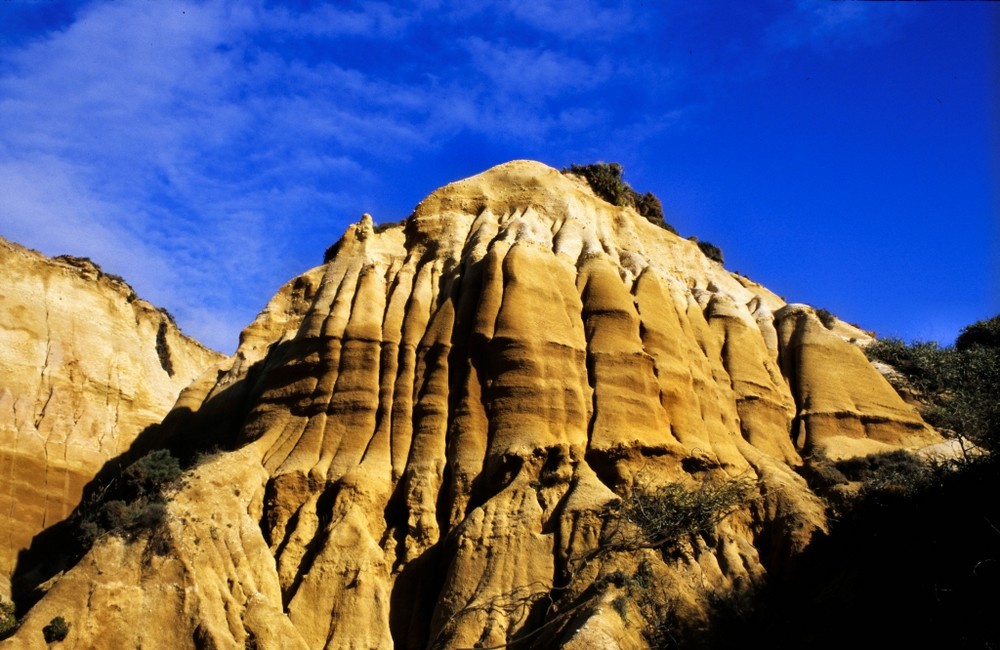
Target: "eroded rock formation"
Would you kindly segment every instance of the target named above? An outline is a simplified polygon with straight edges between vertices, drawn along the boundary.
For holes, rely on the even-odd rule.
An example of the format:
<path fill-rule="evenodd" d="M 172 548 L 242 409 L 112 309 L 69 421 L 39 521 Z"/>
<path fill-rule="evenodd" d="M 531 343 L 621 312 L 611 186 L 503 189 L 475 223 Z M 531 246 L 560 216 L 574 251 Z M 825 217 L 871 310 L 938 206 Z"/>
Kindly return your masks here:
<path fill-rule="evenodd" d="M 65 518 L 76 507 L 84 487 L 108 460 L 123 453 L 146 427 L 160 421 L 172 406 L 179 392 L 208 367 L 224 358 L 180 333 L 170 317 L 137 296 L 123 280 L 105 274 L 88 259 L 68 257 L 51 259 L 0 238 L 0 492 L 0 596 L 10 597 L 10 577 L 20 551 L 27 548 L 35 534 Z"/>
<path fill-rule="evenodd" d="M 58 614 L 72 624 L 67 647 L 450 648 L 497 647 L 519 639 L 524 647 L 643 648 L 651 625 L 649 603 L 696 620 L 714 596 L 755 585 L 826 527 L 823 505 L 794 470 L 817 449 L 833 457 L 933 442 L 938 438 L 846 339 L 865 335 L 842 323 L 831 331 L 805 305 L 788 305 L 768 290 L 709 261 L 694 245 L 594 196 L 584 181 L 531 161 L 515 161 L 446 187 L 426 198 L 404 224 L 376 234 L 369 216 L 349 228 L 330 261 L 288 284 L 248 330 L 229 371 L 197 381 L 180 399 L 193 414 L 185 429 L 219 437 L 220 414 L 235 424 L 232 448 L 199 464 L 172 496 L 167 524 L 134 541 L 106 536 L 26 616 L 10 648 L 38 645 L 41 627 Z M 633 534 L 615 514 L 618 501 L 672 482 L 692 486 L 727 479 L 749 480 L 754 494 L 712 532 L 694 536 L 670 553 L 628 542 Z"/>

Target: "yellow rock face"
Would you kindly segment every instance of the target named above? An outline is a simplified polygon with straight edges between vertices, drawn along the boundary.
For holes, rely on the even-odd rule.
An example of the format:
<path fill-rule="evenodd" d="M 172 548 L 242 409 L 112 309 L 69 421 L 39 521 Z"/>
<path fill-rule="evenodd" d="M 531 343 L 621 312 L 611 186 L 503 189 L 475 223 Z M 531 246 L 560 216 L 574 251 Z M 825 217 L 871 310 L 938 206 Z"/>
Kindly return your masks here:
<path fill-rule="evenodd" d="M 810 450 L 819 449 L 833 459 L 880 452 L 915 444 L 932 444 L 940 440 L 923 422 L 916 412 L 897 395 L 888 382 L 868 361 L 861 351 L 830 332 L 822 325 L 808 307 L 801 305 L 788 305 L 778 312 L 778 328 L 783 354 L 782 361 L 783 369 L 794 392 L 798 406 L 798 414 L 792 436 L 799 444 Z"/>
<path fill-rule="evenodd" d="M 537 163 L 517 160 L 439 190 L 423 201 L 404 225 L 375 234 L 369 217 L 348 229 L 332 261 L 289 284 L 246 332 L 234 366 L 214 386 L 198 384 L 183 399 L 200 414 L 222 400 L 240 426 L 239 451 L 217 456 L 196 469 L 171 501 L 169 525 L 129 545 L 112 536 L 97 544 L 30 612 L 10 647 L 31 647 L 53 615 L 70 621 L 72 647 L 458 648 L 499 646 L 524 637 L 526 647 L 644 647 L 645 612 L 635 602 L 633 585 L 656 585 L 650 597 L 694 618 L 705 613 L 710 596 L 755 584 L 766 574 L 765 566 L 802 549 L 826 525 L 823 506 L 794 471 L 805 449 L 843 455 L 878 448 L 917 445 L 936 438 L 849 343 L 824 327 L 809 307 L 794 306 L 704 257 L 697 246 L 595 197 L 583 181 Z M 609 506 L 622 497 L 677 481 L 689 485 L 724 478 L 747 478 L 755 495 L 710 534 L 686 539 L 676 555 L 613 541 L 628 533 Z"/>
<path fill-rule="evenodd" d="M 10 597 L 10 576 L 20 551 L 28 547 L 35 534 L 65 518 L 78 504 L 83 487 L 109 459 L 125 452 L 143 429 L 160 421 L 172 406 L 179 392 L 208 367 L 223 358 L 181 334 L 166 315 L 136 296 L 124 282 L 104 274 L 90 261 L 72 258 L 50 259 L 0 238 L 0 477 L 0 595 Z"/>

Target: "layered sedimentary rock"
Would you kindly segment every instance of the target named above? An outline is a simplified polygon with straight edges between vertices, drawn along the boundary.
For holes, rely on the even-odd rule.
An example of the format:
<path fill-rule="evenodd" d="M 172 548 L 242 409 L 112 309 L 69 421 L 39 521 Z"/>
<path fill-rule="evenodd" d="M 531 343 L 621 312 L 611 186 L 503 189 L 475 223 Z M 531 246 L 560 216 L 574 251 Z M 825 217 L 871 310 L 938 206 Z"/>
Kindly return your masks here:
<path fill-rule="evenodd" d="M 809 306 L 793 305 L 705 257 L 695 245 L 595 196 L 584 181 L 534 162 L 515 161 L 446 187 L 426 198 L 404 224 L 376 233 L 368 216 L 349 228 L 329 262 L 288 284 L 248 330 L 229 371 L 195 383 L 180 400 L 193 414 L 184 427 L 235 448 L 199 464 L 172 495 L 166 524 L 131 542 L 112 535 L 98 542 L 27 615 L 10 648 L 39 644 L 41 627 L 58 614 L 71 623 L 68 647 L 460 648 L 498 647 L 519 639 L 524 647 L 643 647 L 662 609 L 697 620 L 714 597 L 755 585 L 826 527 L 823 505 L 795 471 L 804 454 L 820 451 L 834 457 L 934 442 L 937 438 L 846 339 L 863 334 L 844 324 L 828 330 Z M 673 482 L 691 487 L 729 479 L 747 480 L 753 493 L 712 532 L 691 536 L 669 552 L 640 543 L 616 504 Z"/>
<path fill-rule="evenodd" d="M 20 551 L 28 547 L 35 534 L 65 518 L 79 502 L 83 487 L 109 459 L 124 453 L 145 428 L 160 421 L 175 401 L 179 392 L 207 368 L 224 358 L 180 333 L 170 316 L 140 298 L 121 279 L 107 275 L 87 259 L 67 257 L 51 259 L 0 238 L 0 522 L 0 596 L 10 597 L 10 576 Z"/>

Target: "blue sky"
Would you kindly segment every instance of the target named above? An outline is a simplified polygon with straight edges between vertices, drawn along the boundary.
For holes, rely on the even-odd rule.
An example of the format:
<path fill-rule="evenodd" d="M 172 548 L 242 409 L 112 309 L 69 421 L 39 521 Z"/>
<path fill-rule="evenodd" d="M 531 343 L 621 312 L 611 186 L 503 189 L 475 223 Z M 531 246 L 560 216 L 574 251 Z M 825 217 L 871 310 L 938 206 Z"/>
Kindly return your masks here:
<path fill-rule="evenodd" d="M 49 254 L 85 255 L 128 280 L 142 296 L 171 310 L 185 332 L 226 353 L 234 350 L 238 334 L 283 282 L 320 262 L 324 251 L 364 211 L 379 221 L 399 220 L 433 189 L 510 159 L 533 158 L 557 167 L 600 160 L 621 162 L 636 190 L 656 192 L 675 228 L 721 246 L 729 267 L 760 281 L 789 300 L 820 306 L 879 334 L 950 342 L 964 324 L 1000 313 L 997 113 L 999 6 L 987 3 L 670 2 L 528 1 L 464 3 L 429 0 L 413 3 L 118 0 L 114 1 L 0 0 L 0 235 Z"/>

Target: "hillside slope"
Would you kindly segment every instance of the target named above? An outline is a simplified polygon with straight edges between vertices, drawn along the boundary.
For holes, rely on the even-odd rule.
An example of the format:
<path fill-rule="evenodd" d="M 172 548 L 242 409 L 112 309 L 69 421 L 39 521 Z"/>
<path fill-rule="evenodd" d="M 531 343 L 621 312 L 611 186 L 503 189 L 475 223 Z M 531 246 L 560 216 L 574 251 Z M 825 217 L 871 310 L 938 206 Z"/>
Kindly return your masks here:
<path fill-rule="evenodd" d="M 644 647 L 666 610 L 695 624 L 717 597 L 758 584 L 826 528 L 824 506 L 795 471 L 806 453 L 836 458 L 937 442 L 938 438 L 847 339 L 865 335 L 842 323 L 829 330 L 806 305 L 787 305 L 771 292 L 707 259 L 697 246 L 595 196 L 583 180 L 531 161 L 515 161 L 445 187 L 426 198 L 404 224 L 376 234 L 369 216 L 349 228 L 328 263 L 290 282 L 247 330 L 228 372 L 193 385 L 178 402 L 189 414 L 171 444 L 183 446 L 195 435 L 228 450 L 202 460 L 172 493 L 166 522 L 138 537 L 106 536 L 50 588 L 4 647 L 39 647 L 42 627 L 58 614 L 72 624 L 64 647 L 448 648 L 517 646 L 544 648 Z M 674 548 L 653 545 L 620 513 L 639 496 L 676 483 L 695 489 L 741 480 L 750 491 L 715 530 L 686 537 Z"/>

